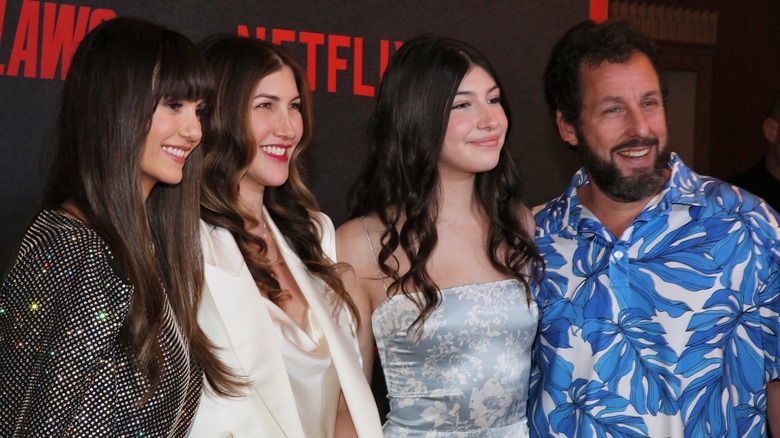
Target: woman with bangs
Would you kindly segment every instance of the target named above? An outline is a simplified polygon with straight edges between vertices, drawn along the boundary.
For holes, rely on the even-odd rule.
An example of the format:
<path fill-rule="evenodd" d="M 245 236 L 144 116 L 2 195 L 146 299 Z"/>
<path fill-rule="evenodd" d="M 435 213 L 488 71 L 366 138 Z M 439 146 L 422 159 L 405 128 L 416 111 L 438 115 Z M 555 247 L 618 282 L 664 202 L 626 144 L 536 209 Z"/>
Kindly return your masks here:
<path fill-rule="evenodd" d="M 151 23 L 131 18 L 118 18 L 100 24 L 85 37 L 74 54 L 64 85 L 56 128 L 52 160 L 39 211 L 24 236 L 0 293 L 0 436 L 185 436 L 198 401 L 204 374 L 218 392 L 231 393 L 239 384 L 220 363 L 196 321 L 202 281 L 202 263 L 198 242 L 198 195 L 200 176 L 201 117 L 213 88 L 210 70 L 192 42 L 180 34 Z"/>
<path fill-rule="evenodd" d="M 201 240 L 205 265 L 205 285 L 199 317 L 203 329 L 220 350 L 220 357 L 245 383 L 237 397 L 224 397 L 207 386 L 193 424 L 192 436 L 229 436 L 323 438 L 338 436 L 382 437 L 379 420 L 373 397 L 361 369 L 355 334 L 355 306 L 345 291 L 335 264 L 335 231 L 329 218 L 318 211 L 316 201 L 302 181 L 301 152 L 307 147 L 312 135 L 312 100 L 304 72 L 287 51 L 262 40 L 219 34 L 202 41 L 201 48 L 215 75 L 216 91 L 212 125 L 204 137 L 204 174 L 201 198 Z"/>
<path fill-rule="evenodd" d="M 456 39 L 423 35 L 406 42 L 394 55 L 385 72 L 369 124 L 368 159 L 352 193 L 352 219 L 337 229 L 338 261 L 351 264 L 353 271 L 344 270 L 344 281 L 353 298 L 363 323 L 358 333 L 367 377 L 371 378 L 376 346 L 388 389 L 389 411 L 384 428 L 386 436 L 423 437 L 527 437 L 526 404 L 528 397 L 531 345 L 535 337 L 538 313 L 529 291 L 541 260 L 533 244 L 533 220 L 523 201 L 519 173 L 504 143 L 508 130 L 508 108 L 496 74 L 487 59 L 470 45 Z"/>

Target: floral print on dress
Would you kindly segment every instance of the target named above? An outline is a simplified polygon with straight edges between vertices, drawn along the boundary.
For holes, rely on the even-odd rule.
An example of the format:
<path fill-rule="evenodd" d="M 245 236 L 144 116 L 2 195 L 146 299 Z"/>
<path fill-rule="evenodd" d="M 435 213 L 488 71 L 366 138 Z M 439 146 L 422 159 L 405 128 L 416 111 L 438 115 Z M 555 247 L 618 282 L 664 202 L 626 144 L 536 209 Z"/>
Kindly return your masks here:
<path fill-rule="evenodd" d="M 442 289 L 440 305 L 432 312 L 419 333 L 410 327 L 419 314 L 416 305 L 404 295 L 391 296 L 377 308 L 372 316 L 372 326 L 387 384 L 390 409 L 384 431 L 387 437 L 527 437 L 526 409 L 530 371 L 530 350 L 536 331 L 538 316 L 536 305 L 532 300 L 529 305 L 525 287 L 516 280 L 502 280 Z"/>

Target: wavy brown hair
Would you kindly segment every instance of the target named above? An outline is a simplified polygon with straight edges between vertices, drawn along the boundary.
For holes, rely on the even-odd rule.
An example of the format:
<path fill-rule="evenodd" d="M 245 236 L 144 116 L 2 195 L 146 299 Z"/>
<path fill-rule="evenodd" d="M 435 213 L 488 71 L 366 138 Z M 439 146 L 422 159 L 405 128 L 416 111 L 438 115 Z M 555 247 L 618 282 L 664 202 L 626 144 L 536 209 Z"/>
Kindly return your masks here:
<path fill-rule="evenodd" d="M 283 308 L 285 295 L 275 277 L 267 256 L 267 246 L 264 240 L 246 231 L 258 225 L 260 221 L 240 202 L 239 183 L 251 165 L 257 152 L 250 125 L 250 104 L 255 86 L 268 75 L 286 67 L 293 72 L 301 100 L 301 111 L 303 122 L 303 134 L 290 159 L 288 180 L 279 187 L 267 187 L 264 192 L 264 205 L 283 235 L 310 272 L 325 282 L 338 299 L 346 304 L 353 316 L 357 318 L 356 307 L 346 292 L 334 262 L 326 257 L 320 245 L 317 202 L 303 182 L 301 154 L 308 146 L 312 135 L 312 99 L 305 72 L 286 50 L 265 41 L 218 33 L 201 42 L 200 46 L 216 77 L 216 94 L 213 113 L 213 124 L 204 136 L 204 177 L 201 201 L 201 217 L 207 223 L 227 230 L 232 234 L 259 289 L 265 291 L 272 302 Z"/>
<path fill-rule="evenodd" d="M 157 184 L 144 203 L 142 195 L 139 164 L 156 106 L 165 99 L 209 102 L 212 91 L 212 78 L 208 66 L 192 42 L 182 35 L 152 23 L 132 18 L 118 18 L 100 24 L 83 39 L 74 55 L 64 84 L 55 131 L 53 160 L 43 192 L 41 208 L 56 209 L 68 202 L 77 208 L 82 219 L 105 240 L 123 273 L 134 287 L 127 316 L 120 330 L 119 341 L 126 346 L 135 365 L 150 381 L 150 388 L 139 403 L 151 398 L 163 377 L 162 354 L 158 339 L 163 327 L 164 297 L 168 297 L 194 360 L 202 365 L 209 381 L 220 390 L 231 387 L 231 375 L 213 352 L 214 348 L 197 324 L 197 311 L 203 279 L 197 214 L 199 202 L 201 151 L 196 147 L 185 163 L 182 182 L 175 185 Z"/>
<path fill-rule="evenodd" d="M 420 326 L 441 300 L 440 290 L 427 271 L 426 265 L 439 239 L 435 225 L 439 208 L 439 177 L 437 168 L 453 102 L 458 88 L 465 75 L 475 67 L 482 67 L 500 85 L 494 70 L 485 57 L 468 44 L 451 38 L 422 35 L 405 43 L 392 58 L 385 72 L 368 128 L 369 157 L 351 193 L 352 217 L 376 214 L 384 226 L 378 260 L 382 272 L 394 280 L 388 288 L 388 295 L 402 293 L 416 304 L 421 313 L 414 323 Z M 529 288 L 535 272 L 542 267 L 542 260 L 535 248 L 532 236 L 526 230 L 522 213 L 523 199 L 519 173 L 507 148 L 502 148 L 498 164 L 494 169 L 476 175 L 475 188 L 478 201 L 488 219 L 487 254 L 493 267 L 506 276 L 517 279 Z M 409 271 L 402 274 L 394 267 L 399 265 L 393 254 L 400 247 L 410 263 Z M 502 94 L 501 104 L 509 119 L 509 108 Z"/>

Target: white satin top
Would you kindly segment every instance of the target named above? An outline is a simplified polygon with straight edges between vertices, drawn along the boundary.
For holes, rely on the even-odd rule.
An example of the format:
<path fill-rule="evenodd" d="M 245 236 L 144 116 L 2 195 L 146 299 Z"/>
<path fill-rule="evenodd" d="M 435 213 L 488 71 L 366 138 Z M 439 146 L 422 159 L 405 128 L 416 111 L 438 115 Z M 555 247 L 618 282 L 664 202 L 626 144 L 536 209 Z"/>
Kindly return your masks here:
<path fill-rule="evenodd" d="M 326 284 L 308 270 L 271 219 L 266 215 L 270 232 L 274 235 L 281 255 L 309 306 L 306 330 L 301 329 L 279 308 L 271 304 L 260 294 L 235 240 L 229 231 L 201 223 L 201 242 L 203 250 L 205 286 L 198 314 L 198 322 L 210 340 L 217 346 L 220 360 L 248 382 L 237 397 L 218 396 L 206 386 L 190 430 L 190 438 L 234 437 L 239 438 L 308 438 L 333 437 L 333 431 L 323 432 L 324 424 L 334 429 L 339 385 L 360 438 L 382 438 L 380 421 L 373 396 L 360 364 L 358 348 L 350 313 L 340 308 L 336 318 Z M 335 259 L 335 231 L 329 217 L 319 214 L 315 223 L 320 232 L 323 251 L 330 259 Z"/>
<path fill-rule="evenodd" d="M 305 330 L 300 327 L 281 309 L 264 297 L 263 301 L 270 315 L 275 328 L 278 342 L 289 378 L 306 437 L 332 438 L 334 433 L 333 427 L 335 423 L 340 390 L 337 373 L 323 331 L 309 307 L 307 311 L 307 323 Z"/>

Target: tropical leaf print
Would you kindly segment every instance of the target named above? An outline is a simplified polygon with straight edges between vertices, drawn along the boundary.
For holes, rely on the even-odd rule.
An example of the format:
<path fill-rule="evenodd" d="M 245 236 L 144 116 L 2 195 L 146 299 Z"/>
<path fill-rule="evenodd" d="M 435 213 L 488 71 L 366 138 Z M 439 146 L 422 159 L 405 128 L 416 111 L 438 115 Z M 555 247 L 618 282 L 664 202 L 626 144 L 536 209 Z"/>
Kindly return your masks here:
<path fill-rule="evenodd" d="M 618 438 L 627 437 L 647 436 L 647 429 L 642 419 L 623 414 L 629 402 L 612 391 L 605 389 L 599 382 L 582 379 L 576 379 L 568 392 L 571 402 L 560 405 L 550 413 L 549 421 L 555 433 L 562 433 L 568 437 L 613 437 Z"/>
<path fill-rule="evenodd" d="M 766 435 L 766 382 L 780 377 L 780 217 L 761 200 L 736 187 L 693 173 L 672 153 L 670 177 L 660 194 L 645 207 L 620 236 L 613 236 L 577 198 L 577 188 L 589 182 L 583 169 L 572 179 L 563 196 L 535 210 L 538 249 L 549 262 L 535 295 L 541 312 L 538 338 L 534 345 L 529 407 L 530 436 L 561 437 L 683 436 L 688 437 L 761 437 Z"/>

